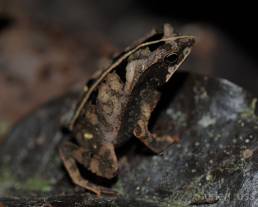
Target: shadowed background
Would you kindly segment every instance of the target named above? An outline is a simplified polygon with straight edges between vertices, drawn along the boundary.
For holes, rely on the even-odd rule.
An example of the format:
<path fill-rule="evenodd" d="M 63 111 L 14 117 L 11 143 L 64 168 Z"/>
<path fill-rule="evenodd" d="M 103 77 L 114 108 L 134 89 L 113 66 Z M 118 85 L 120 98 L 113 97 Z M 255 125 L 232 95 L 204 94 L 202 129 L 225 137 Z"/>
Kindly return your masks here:
<path fill-rule="evenodd" d="M 237 3 L 228 6 L 219 2 L 209 2 L 203 5 L 188 4 L 184 1 L 153 1 L 141 0 L 107 1 L 79 0 L 75 1 L 53 0 L 26 0 L 22 1 L 16 0 L 0 1 L 0 137 L 15 122 L 32 110 L 51 99 L 76 88 L 80 88 L 93 72 L 107 62 L 107 58 L 112 56 L 113 52 L 119 51 L 152 28 L 165 22 L 173 23 L 179 33 L 197 36 L 197 43 L 191 56 L 181 69 L 228 79 L 242 86 L 253 93 L 258 94 L 257 47 L 255 24 L 256 14 L 253 5 L 247 4 L 236 5 Z"/>

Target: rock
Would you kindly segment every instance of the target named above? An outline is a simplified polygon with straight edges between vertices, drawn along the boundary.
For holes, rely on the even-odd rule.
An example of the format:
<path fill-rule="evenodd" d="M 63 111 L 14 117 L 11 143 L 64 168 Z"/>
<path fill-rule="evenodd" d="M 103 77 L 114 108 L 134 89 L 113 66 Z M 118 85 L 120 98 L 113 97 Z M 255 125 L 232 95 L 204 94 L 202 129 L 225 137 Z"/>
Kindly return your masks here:
<path fill-rule="evenodd" d="M 98 198 L 94 195 L 74 186 L 62 166 L 57 153 L 58 144 L 64 139 L 69 138 L 60 133 L 60 126 L 61 120 L 66 120 L 70 115 L 79 94 L 68 94 L 43 106 L 18 123 L 0 146 L 0 206 L 131 206 L 153 206 L 153 207 L 198 205 L 203 206 L 258 206 L 258 159 L 257 152 L 258 130 L 258 117 L 256 113 L 256 107 L 257 99 L 238 86 L 224 79 L 217 79 L 199 75 L 186 73 L 177 73 L 163 90 L 162 99 L 154 113 L 151 125 L 153 131 L 163 133 L 178 134 L 180 138 L 180 143 L 171 146 L 160 155 L 155 155 L 149 152 L 145 146 L 132 137 L 128 144 L 118 150 L 121 168 L 117 178 L 107 183 L 121 194 L 115 198 L 105 196 Z"/>

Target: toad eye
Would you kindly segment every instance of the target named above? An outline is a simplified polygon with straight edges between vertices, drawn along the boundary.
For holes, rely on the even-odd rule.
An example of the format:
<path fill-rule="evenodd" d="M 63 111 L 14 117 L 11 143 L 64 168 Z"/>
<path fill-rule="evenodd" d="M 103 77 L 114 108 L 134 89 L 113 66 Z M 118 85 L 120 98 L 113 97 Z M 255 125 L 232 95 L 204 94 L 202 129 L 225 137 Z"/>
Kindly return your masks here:
<path fill-rule="evenodd" d="M 171 54 L 166 57 L 165 56 L 165 61 L 170 64 L 172 64 L 176 63 L 178 59 L 178 55 L 176 53 L 172 53 L 174 54 Z"/>

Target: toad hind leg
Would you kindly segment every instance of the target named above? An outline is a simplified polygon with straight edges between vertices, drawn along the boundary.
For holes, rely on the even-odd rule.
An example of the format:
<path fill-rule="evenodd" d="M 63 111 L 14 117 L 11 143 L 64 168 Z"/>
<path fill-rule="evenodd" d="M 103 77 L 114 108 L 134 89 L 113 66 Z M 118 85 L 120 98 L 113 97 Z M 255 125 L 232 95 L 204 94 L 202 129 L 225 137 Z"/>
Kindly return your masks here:
<path fill-rule="evenodd" d="M 90 163 L 85 163 L 85 159 L 83 159 L 83 155 L 85 152 L 85 150 L 69 142 L 66 142 L 62 144 L 62 145 L 59 149 L 59 151 L 60 157 L 63 162 L 66 169 L 74 184 L 75 184 L 94 193 L 98 196 L 102 195 L 100 194 L 112 195 L 112 196 L 117 194 L 116 192 L 104 187 L 96 185 L 90 182 L 82 177 L 80 172 L 76 163 L 76 161 L 84 165 L 86 165 Z"/>
<path fill-rule="evenodd" d="M 154 91 L 153 93 L 152 91 L 152 97 L 149 97 L 148 100 L 144 100 L 141 105 L 141 108 L 139 117 L 135 128 L 133 132 L 136 137 L 142 142 L 150 149 L 154 152 L 158 154 L 165 150 L 170 145 L 176 142 L 178 142 L 178 136 L 172 136 L 168 135 L 158 136 L 155 134 L 150 132 L 148 128 L 149 119 L 150 119 L 152 111 L 153 111 L 157 104 L 160 98 L 160 95 L 158 91 Z"/>

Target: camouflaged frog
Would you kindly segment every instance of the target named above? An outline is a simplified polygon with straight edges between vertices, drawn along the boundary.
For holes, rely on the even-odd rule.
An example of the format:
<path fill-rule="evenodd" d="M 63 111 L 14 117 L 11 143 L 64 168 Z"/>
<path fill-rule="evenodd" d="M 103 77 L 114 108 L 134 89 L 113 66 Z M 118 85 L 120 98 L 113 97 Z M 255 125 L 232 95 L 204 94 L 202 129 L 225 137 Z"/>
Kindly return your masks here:
<path fill-rule="evenodd" d="M 75 142 L 69 141 L 64 142 L 60 147 L 59 152 L 65 167 L 74 183 L 98 195 L 115 193 L 111 189 L 97 185 L 82 177 L 77 165 L 79 163 L 93 173 L 104 178 L 110 179 L 117 175 L 118 169 L 118 160 L 115 152 L 115 148 L 119 147 L 134 135 L 138 139 L 143 143 L 151 150 L 156 153 L 160 153 L 177 140 L 176 136 L 166 135 L 160 136 L 149 131 L 148 127 L 148 123 L 152 113 L 160 98 L 160 93 L 159 88 L 164 84 L 169 81 L 172 76 L 189 55 L 195 40 L 192 36 L 179 36 L 173 33 L 173 28 L 169 25 L 165 23 L 162 33 L 154 30 L 147 35 L 133 46 L 128 48 L 122 53 L 115 58 L 110 66 L 93 77 L 87 84 L 83 95 L 76 108 L 72 119 L 69 126 L 70 131 Z"/>

